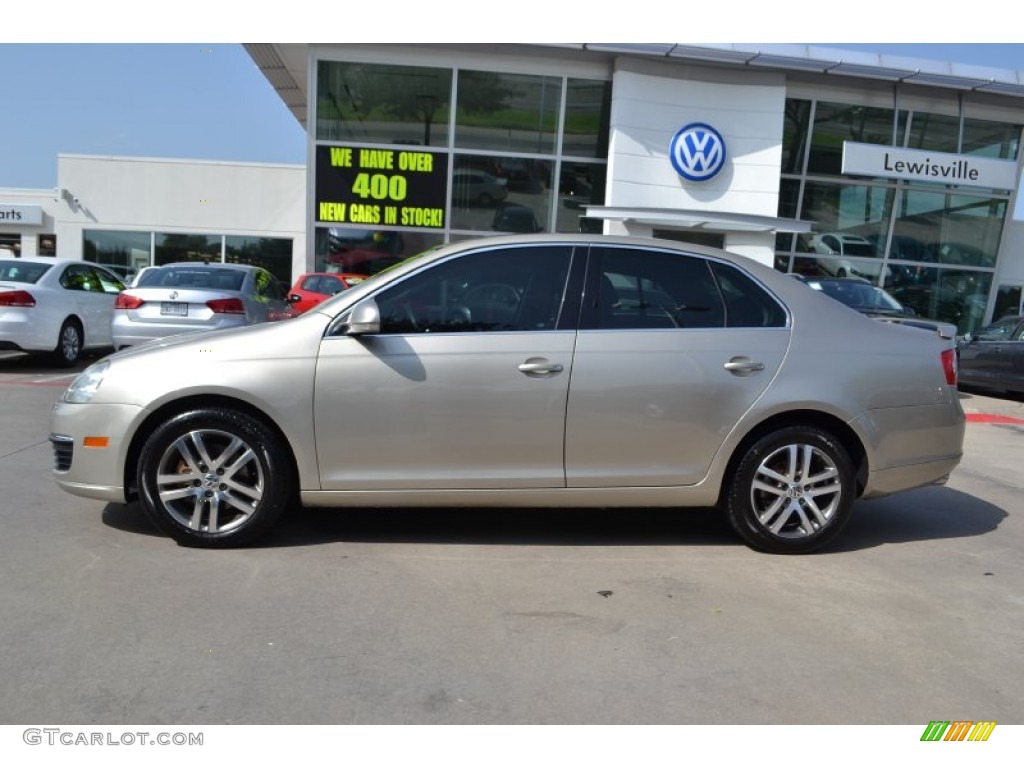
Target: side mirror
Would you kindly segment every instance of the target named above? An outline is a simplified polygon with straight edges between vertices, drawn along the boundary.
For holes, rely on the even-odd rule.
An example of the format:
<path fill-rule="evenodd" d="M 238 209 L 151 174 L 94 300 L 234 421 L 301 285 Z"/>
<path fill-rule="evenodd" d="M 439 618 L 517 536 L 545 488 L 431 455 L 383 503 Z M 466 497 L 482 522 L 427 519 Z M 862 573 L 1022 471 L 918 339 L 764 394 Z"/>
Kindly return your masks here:
<path fill-rule="evenodd" d="M 302 299 L 301 295 L 293 294 L 288 295 L 287 300 L 286 298 L 287 303 L 292 304 L 299 303 Z"/>
<path fill-rule="evenodd" d="M 352 308 L 345 326 L 345 334 L 352 336 L 378 334 L 381 330 L 381 320 L 379 308 L 373 299 L 366 299 Z"/>

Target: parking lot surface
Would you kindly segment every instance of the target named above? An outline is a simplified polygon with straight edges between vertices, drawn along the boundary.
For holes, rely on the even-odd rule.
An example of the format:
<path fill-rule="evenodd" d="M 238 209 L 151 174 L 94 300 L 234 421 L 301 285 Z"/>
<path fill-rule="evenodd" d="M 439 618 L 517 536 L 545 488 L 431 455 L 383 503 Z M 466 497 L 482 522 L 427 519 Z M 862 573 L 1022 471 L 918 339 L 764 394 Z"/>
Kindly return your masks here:
<path fill-rule="evenodd" d="M 1024 482 L 1018 461 L 1024 447 L 1024 402 L 962 392 L 969 419 L 965 458 L 944 487 L 931 487 L 856 505 L 854 517 L 837 544 L 816 555 L 780 558 L 748 550 L 712 510 L 297 510 L 258 548 L 224 551 L 186 550 L 156 532 L 138 508 L 69 497 L 52 482 L 47 412 L 75 371 L 47 369 L 22 356 L 1 353 L 0 370 L 3 428 L 0 432 L 1 614 L 0 651 L 0 723 L 572 724 L 926 724 L 939 718 L 1024 723 L 1024 564 Z"/>

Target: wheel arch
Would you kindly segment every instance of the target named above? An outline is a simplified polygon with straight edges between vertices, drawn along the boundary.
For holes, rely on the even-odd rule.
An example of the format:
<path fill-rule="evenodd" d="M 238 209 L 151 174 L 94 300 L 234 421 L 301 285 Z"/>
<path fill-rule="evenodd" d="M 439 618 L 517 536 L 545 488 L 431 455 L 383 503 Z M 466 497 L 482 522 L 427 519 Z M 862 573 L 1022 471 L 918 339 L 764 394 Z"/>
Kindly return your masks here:
<path fill-rule="evenodd" d="M 767 434 L 783 428 L 795 426 L 812 426 L 833 434 L 847 453 L 854 468 L 858 498 L 866 486 L 868 471 L 867 452 L 859 436 L 848 424 L 838 417 L 824 412 L 811 409 L 801 409 L 776 414 L 757 424 L 745 435 L 735 447 L 726 466 L 719 494 L 720 504 L 740 461 L 753 444 Z"/>
<path fill-rule="evenodd" d="M 242 399 L 218 394 L 195 394 L 165 403 L 146 417 L 138 426 L 133 435 L 126 454 L 123 468 L 125 496 L 130 501 L 138 498 L 138 463 L 146 440 L 160 424 L 181 413 L 198 408 L 224 408 L 236 411 L 258 419 L 278 436 L 286 449 L 293 476 L 298 482 L 299 472 L 295 452 L 285 433 L 274 420 L 263 410 Z M 299 487 L 295 488 L 297 498 Z"/>

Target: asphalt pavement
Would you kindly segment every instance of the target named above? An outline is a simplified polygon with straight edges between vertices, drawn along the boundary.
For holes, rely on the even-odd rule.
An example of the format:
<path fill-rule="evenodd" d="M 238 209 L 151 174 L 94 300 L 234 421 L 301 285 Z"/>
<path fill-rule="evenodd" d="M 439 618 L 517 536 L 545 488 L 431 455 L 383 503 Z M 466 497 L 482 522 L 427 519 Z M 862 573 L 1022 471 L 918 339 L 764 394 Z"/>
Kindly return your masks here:
<path fill-rule="evenodd" d="M 1020 465 L 1024 436 L 1024 401 L 963 392 L 968 419 L 965 458 L 946 484 L 856 504 L 854 518 L 833 548 L 810 556 L 786 557 L 758 554 L 741 544 L 721 518 L 711 510 L 297 510 L 258 548 L 218 552 L 181 548 L 152 528 L 135 505 L 106 504 L 66 495 L 51 481 L 48 410 L 75 371 L 53 371 L 13 355 L 0 356 L 0 513 L 4 534 L 0 539 L 0 722 L 107 724 L 917 724 L 956 719 L 1024 723 L 1024 566 L 1024 480 Z"/>

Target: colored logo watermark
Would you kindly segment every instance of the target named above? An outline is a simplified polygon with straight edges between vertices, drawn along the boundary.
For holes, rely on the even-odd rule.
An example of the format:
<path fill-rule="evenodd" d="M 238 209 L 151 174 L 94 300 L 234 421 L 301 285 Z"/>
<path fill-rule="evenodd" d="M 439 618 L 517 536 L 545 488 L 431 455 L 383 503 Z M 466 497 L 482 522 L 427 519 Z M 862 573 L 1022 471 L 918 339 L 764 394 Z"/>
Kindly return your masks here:
<path fill-rule="evenodd" d="M 926 728 L 920 740 L 925 741 L 987 741 L 995 728 L 997 723 L 993 721 L 931 721 Z"/>

